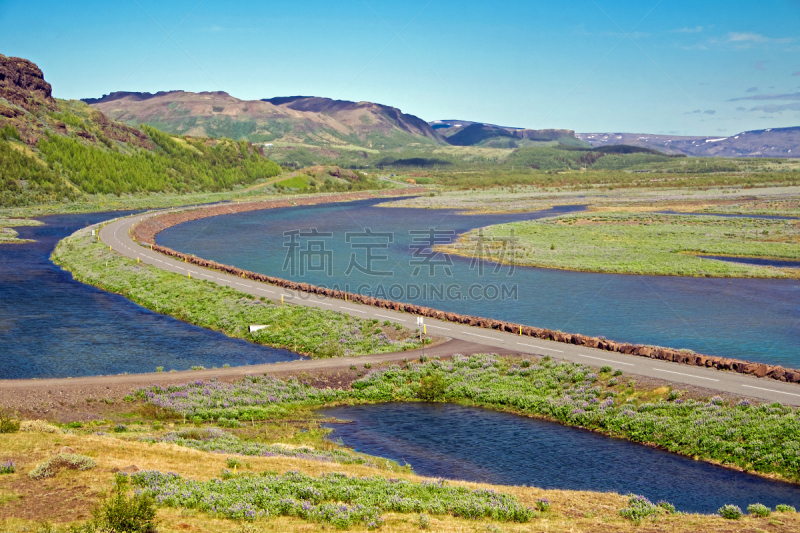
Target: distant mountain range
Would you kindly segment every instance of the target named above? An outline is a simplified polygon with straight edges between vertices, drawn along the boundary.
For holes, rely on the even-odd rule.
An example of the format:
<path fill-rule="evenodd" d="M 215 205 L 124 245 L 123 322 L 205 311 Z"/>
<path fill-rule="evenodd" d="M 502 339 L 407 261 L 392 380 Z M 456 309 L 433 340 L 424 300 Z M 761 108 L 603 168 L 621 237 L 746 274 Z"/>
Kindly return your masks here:
<path fill-rule="evenodd" d="M 462 120 L 438 120 L 429 123 L 431 127 L 445 139 L 450 144 L 460 146 L 483 146 L 508 148 L 545 143 L 556 143 L 580 145 L 586 144 L 576 139 L 574 131 L 563 129 L 550 129 L 538 130 L 508 127 Z"/>
<path fill-rule="evenodd" d="M 352 145 L 368 148 L 393 148 L 415 143 L 439 144 L 442 138 L 423 120 L 393 107 L 367 102 L 355 102 L 316 97 L 296 96 L 256 100 L 241 100 L 221 91 L 196 93 L 180 91 L 154 93 L 117 92 L 98 98 L 88 98 L 83 101 L 100 110 L 112 118 L 130 124 L 147 124 L 173 134 L 246 139 L 252 142 L 280 142 L 321 146 Z"/>
<path fill-rule="evenodd" d="M 464 146 L 512 147 L 562 143 L 589 146 L 576 138 L 572 130 L 535 130 L 505 127 L 466 121 L 438 121 L 430 123 L 393 107 L 369 102 L 356 102 L 309 96 L 277 97 L 259 100 L 241 100 L 223 92 L 205 92 L 166 91 L 154 93 L 117 92 L 98 98 L 85 98 L 84 102 L 100 110 L 113 119 L 133 125 L 146 124 L 170 133 L 195 136 L 226 137 L 266 143 L 273 142 L 332 147 L 350 145 L 376 149 L 389 149 L 418 144 L 448 144 Z"/>
<path fill-rule="evenodd" d="M 628 145 L 648 148 L 671 154 L 682 154 L 699 157 L 800 157 L 800 127 L 776 128 L 743 132 L 730 137 L 707 137 L 660 135 L 621 133 L 577 133 L 577 138 L 588 143 L 594 147 L 617 145 Z"/>
<path fill-rule="evenodd" d="M 318 149 L 360 148 L 381 150 L 426 145 L 474 146 L 496 148 L 515 148 L 560 144 L 586 148 L 619 145 L 637 146 L 667 153 L 703 157 L 798 157 L 800 153 L 800 127 L 770 129 L 744 132 L 731 137 L 714 137 L 659 135 L 623 133 L 579 133 L 566 129 L 526 129 L 462 120 L 439 120 L 428 122 L 390 106 L 369 102 L 356 102 L 309 96 L 277 97 L 259 100 L 241 100 L 221 91 L 209 92 L 162 91 L 157 93 L 117 92 L 98 98 L 89 98 L 82 100 L 115 120 L 134 126 L 146 124 L 170 133 L 189 136 L 243 139 L 253 142 L 304 145 Z"/>

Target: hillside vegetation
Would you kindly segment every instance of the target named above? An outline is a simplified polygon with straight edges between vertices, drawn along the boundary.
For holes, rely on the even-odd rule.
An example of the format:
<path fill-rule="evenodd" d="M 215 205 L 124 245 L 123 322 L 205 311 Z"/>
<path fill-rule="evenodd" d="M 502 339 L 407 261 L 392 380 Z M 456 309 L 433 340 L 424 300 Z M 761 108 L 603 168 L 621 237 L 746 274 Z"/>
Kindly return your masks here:
<path fill-rule="evenodd" d="M 78 200 L 82 195 L 107 194 L 218 192 L 250 184 L 280 174 L 281 168 L 249 143 L 207 139 L 175 138 L 144 125 L 140 131 L 153 148 L 139 147 L 101 137 L 100 126 L 69 111 L 61 116 L 79 125 L 76 133 L 61 134 L 43 127 L 43 135 L 30 144 L 26 143 L 15 126 L 8 124 L 0 131 L 0 161 L 3 171 L 0 181 L 0 206 L 5 207 Z M 87 133 L 95 138 L 86 140 Z"/>
<path fill-rule="evenodd" d="M 0 195 L 0 207 L 7 207 L 75 201 L 87 195 L 104 194 L 122 195 L 162 192 L 171 193 L 212 192 L 229 190 L 281 174 L 281 167 L 265 157 L 262 149 L 244 141 L 182 137 L 173 137 L 147 125 L 138 128 L 109 120 L 106 115 L 82 102 L 52 99 L 50 84 L 46 82 L 40 69 L 28 60 L 0 56 Z"/>

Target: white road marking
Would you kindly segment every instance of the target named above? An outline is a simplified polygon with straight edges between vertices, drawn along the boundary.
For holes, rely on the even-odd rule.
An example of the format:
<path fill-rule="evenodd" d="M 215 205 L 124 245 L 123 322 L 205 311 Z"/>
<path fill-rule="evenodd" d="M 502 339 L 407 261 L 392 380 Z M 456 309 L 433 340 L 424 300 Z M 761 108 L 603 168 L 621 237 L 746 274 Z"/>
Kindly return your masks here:
<path fill-rule="evenodd" d="M 521 343 L 516 343 L 519 345 L 545 350 L 559 353 L 563 353 L 563 351 L 547 348 L 534 345 L 532 345 Z"/>
<path fill-rule="evenodd" d="M 612 363 L 617 364 L 631 366 L 636 366 L 633 364 L 627 363 L 596 357 L 581 354 L 577 354 L 581 357 L 593 359 Z"/>
<path fill-rule="evenodd" d="M 377 314 L 376 315 L 376 316 L 391 320 L 406 321 L 404 320 L 399 318 L 395 318 L 383 315 Z"/>
<path fill-rule="evenodd" d="M 476 334 L 467 332 L 463 332 L 463 333 L 468 335 L 480 337 L 492 340 L 498 342 L 504 342 L 502 340 L 486 336 Z"/>
<path fill-rule="evenodd" d="M 348 310 L 349 311 L 362 313 L 366 313 L 366 311 L 363 311 L 346 307 L 342 306 L 341 305 L 340 309 Z"/>
<path fill-rule="evenodd" d="M 325 302 L 319 301 L 315 302 L 320 305 L 330 306 L 334 305 L 333 304 Z"/>
<path fill-rule="evenodd" d="M 780 391 L 769 389 L 752 386 L 744 385 L 742 385 L 743 387 L 755 389 L 765 391 L 781 394 L 796 396 L 800 397 L 800 394 L 791 393 Z"/>
<path fill-rule="evenodd" d="M 693 378 L 713 381 L 717 382 L 721 380 L 710 378 L 697 376 L 678 372 L 653 368 L 652 370 L 674 374 Z"/>

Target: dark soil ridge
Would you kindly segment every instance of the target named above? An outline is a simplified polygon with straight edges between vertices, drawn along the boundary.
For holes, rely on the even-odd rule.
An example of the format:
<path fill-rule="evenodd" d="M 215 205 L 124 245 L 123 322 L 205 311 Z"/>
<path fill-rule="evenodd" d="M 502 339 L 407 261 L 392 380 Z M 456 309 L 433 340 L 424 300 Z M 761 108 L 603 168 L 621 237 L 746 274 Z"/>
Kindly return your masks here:
<path fill-rule="evenodd" d="M 155 244 L 155 236 L 161 231 L 184 222 L 225 214 L 299 205 L 312 205 L 338 201 L 373 198 L 375 193 L 355 193 L 322 197 L 298 199 L 294 201 L 282 200 L 218 206 L 210 208 L 154 216 L 136 225 L 132 232 L 134 239 L 160 253 L 202 267 L 284 288 L 362 304 L 378 308 L 395 310 L 454 323 L 518 334 L 525 336 L 609 351 L 696 366 L 701 366 L 751 375 L 761 378 L 766 377 L 785 382 L 800 383 L 800 370 L 786 368 L 779 366 L 717 356 L 698 354 L 691 351 L 655 346 L 625 343 L 574 333 L 567 333 L 510 322 L 443 311 L 419 305 L 391 301 L 284 279 L 249 271 L 186 254 Z M 392 194 L 422 192 L 424 188 L 383 191 L 387 195 Z"/>

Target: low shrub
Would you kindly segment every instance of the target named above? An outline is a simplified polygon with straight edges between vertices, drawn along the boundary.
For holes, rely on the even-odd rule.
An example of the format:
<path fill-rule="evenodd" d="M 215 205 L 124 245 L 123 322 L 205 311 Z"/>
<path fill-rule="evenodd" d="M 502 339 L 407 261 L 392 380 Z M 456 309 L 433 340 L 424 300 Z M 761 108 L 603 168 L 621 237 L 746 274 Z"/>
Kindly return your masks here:
<path fill-rule="evenodd" d="M 5 474 L 11 474 L 15 473 L 16 469 L 15 464 L 13 460 L 9 460 L 0 464 L 0 475 Z"/>
<path fill-rule="evenodd" d="M 790 513 L 795 513 L 796 511 L 795 507 L 785 504 L 778 504 L 774 509 L 778 512 L 785 513 L 792 512 Z"/>
<path fill-rule="evenodd" d="M 654 504 L 644 496 L 631 494 L 629 496 L 628 506 L 619 510 L 619 515 L 631 521 L 635 524 L 640 524 L 644 518 L 651 517 L 666 513 L 668 511 L 661 505 Z"/>
<path fill-rule="evenodd" d="M 667 501 L 661 500 L 656 505 L 660 507 L 670 514 L 675 514 L 676 510 L 675 506 Z"/>
<path fill-rule="evenodd" d="M 433 373 L 422 377 L 416 392 L 417 397 L 425 401 L 433 401 L 439 399 L 443 396 L 447 386 L 447 384 L 441 374 L 437 373 Z"/>
<path fill-rule="evenodd" d="M 768 517 L 771 513 L 771 509 L 760 503 L 756 503 L 748 506 L 747 510 L 749 514 L 758 517 Z"/>
<path fill-rule="evenodd" d="M 721 517 L 732 520 L 736 520 L 740 519 L 743 515 L 743 513 L 739 507 L 731 504 L 727 504 L 720 508 L 717 512 Z"/>
<path fill-rule="evenodd" d="M 25 432 L 31 432 L 46 433 L 59 434 L 63 431 L 58 427 L 43 420 L 37 420 L 29 421 L 27 420 L 20 423 L 20 431 Z"/>
<path fill-rule="evenodd" d="M 416 525 L 421 529 L 429 529 L 430 527 L 430 517 L 426 514 L 419 514 L 416 520 Z"/>
<path fill-rule="evenodd" d="M 34 469 L 29 472 L 29 477 L 36 480 L 39 480 L 55 476 L 60 469 L 74 469 L 84 471 L 95 467 L 96 463 L 93 459 L 87 456 L 73 453 L 60 453 L 37 465 Z"/>
<path fill-rule="evenodd" d="M 551 506 L 551 504 L 549 500 L 545 498 L 541 498 L 543 499 L 538 499 L 535 504 L 537 510 L 541 512 L 546 512 L 550 510 Z"/>
<path fill-rule="evenodd" d="M 0 409 L 0 433 L 14 433 L 20 430 L 20 421 L 16 418 L 15 414 L 8 410 Z"/>
<path fill-rule="evenodd" d="M 128 497 L 128 485 L 129 481 L 126 475 L 118 474 L 115 479 L 113 491 L 109 497 L 95 508 L 93 512 L 93 519 L 82 526 L 72 529 L 72 533 L 107 533 L 111 532 L 126 533 L 156 533 L 156 517 L 157 509 L 155 501 L 150 495 L 137 493 Z"/>
<path fill-rule="evenodd" d="M 242 425 L 237 419 L 233 418 L 219 417 L 217 423 L 220 427 L 231 428 L 238 428 L 242 426 Z"/>

